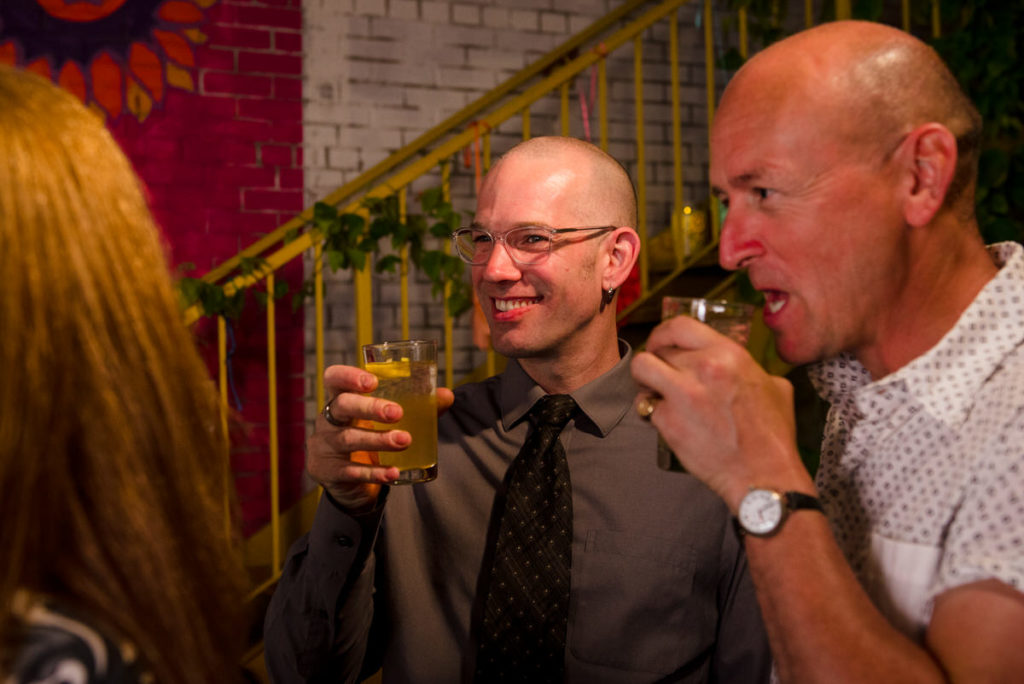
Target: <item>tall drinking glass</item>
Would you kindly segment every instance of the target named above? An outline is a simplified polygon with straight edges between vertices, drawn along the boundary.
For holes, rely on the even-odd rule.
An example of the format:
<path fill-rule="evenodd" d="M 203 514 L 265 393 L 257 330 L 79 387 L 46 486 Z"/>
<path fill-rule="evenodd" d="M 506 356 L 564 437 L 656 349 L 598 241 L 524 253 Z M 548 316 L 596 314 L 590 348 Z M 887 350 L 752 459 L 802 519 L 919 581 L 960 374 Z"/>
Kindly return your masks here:
<path fill-rule="evenodd" d="M 689 316 L 701 321 L 741 345 L 745 345 L 749 336 L 751 323 L 755 307 L 749 304 L 719 300 L 684 297 L 667 296 L 662 299 L 662 321 L 680 315 Z M 659 433 L 658 439 L 657 458 L 659 467 L 665 470 L 676 472 L 686 472 L 684 468 Z"/>
<path fill-rule="evenodd" d="M 424 482 L 437 478 L 437 453 L 438 449 L 437 426 L 438 419 L 436 391 L 437 369 L 437 342 L 433 340 L 400 340 L 362 346 L 364 367 L 378 378 L 378 387 L 371 395 L 394 401 L 402 406 L 404 416 L 396 423 L 373 423 L 373 428 L 381 430 L 400 429 L 409 432 L 412 438 L 410 445 L 402 451 L 379 451 L 378 456 L 380 464 L 397 467 L 400 472 L 396 484 Z"/>

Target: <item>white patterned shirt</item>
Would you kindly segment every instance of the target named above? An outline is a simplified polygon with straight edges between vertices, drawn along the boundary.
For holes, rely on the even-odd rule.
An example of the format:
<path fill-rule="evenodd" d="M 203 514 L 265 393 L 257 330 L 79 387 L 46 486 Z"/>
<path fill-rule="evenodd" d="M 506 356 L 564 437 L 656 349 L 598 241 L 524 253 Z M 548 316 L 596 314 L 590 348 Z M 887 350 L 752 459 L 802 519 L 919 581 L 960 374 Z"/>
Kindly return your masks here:
<path fill-rule="evenodd" d="M 959 318 L 958 322 L 934 347 L 899 370 L 876 381 L 853 356 L 843 355 L 812 367 L 810 375 L 821 396 L 831 403 L 816 482 L 837 542 L 873 601 L 895 626 L 919 641 L 928 622 L 935 597 L 957 586 L 993 577 L 1024 592 L 1024 249 L 1016 243 L 1002 243 L 988 248 L 1000 270 Z"/>

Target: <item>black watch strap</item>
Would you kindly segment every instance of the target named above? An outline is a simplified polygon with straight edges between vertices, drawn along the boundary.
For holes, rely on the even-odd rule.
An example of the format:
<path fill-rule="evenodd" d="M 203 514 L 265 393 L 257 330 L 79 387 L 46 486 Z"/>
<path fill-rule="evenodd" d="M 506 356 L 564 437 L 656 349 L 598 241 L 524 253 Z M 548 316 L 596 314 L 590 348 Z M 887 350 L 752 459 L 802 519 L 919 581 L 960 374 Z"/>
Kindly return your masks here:
<path fill-rule="evenodd" d="M 794 491 L 784 492 L 787 508 L 791 511 L 805 509 L 818 511 L 824 513 L 822 506 L 818 498 L 804 493 Z"/>

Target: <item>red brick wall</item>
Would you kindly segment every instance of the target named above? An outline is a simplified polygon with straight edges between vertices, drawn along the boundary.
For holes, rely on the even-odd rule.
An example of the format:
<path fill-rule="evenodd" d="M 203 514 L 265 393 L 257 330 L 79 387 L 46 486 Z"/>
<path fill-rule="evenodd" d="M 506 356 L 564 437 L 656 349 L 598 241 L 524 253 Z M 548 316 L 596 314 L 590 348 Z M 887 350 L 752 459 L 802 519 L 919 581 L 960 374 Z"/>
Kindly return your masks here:
<path fill-rule="evenodd" d="M 303 200 L 302 143 L 302 22 L 300 0 L 219 0 L 206 11 L 207 23 L 199 27 L 209 40 L 195 47 L 194 92 L 168 87 L 162 107 L 155 108 L 142 123 L 129 115 L 110 122 L 110 128 L 134 163 L 151 194 L 153 211 L 165 234 L 174 264 L 195 263 L 198 276 L 300 212 Z M 269 418 L 265 313 L 251 296 L 241 319 L 233 324 L 237 346 L 231 362 L 234 391 L 241 401 L 240 425 L 235 431 L 233 462 L 245 533 L 249 534 L 269 519 Z M 282 466 L 282 507 L 297 499 L 303 459 L 304 422 L 303 391 L 303 319 L 301 311 L 292 314 L 290 296 L 277 301 L 277 344 L 279 435 Z M 215 326 L 206 320 L 197 326 L 199 340 L 212 364 L 216 357 Z M 295 290 L 302 281 L 301 263 L 279 273 Z"/>
<path fill-rule="evenodd" d="M 127 152 L 151 192 L 154 212 L 166 234 L 175 263 L 195 262 L 199 274 L 230 257 L 262 234 L 270 231 L 302 209 L 302 38 L 299 0 L 254 3 L 241 0 L 220 0 L 206 11 L 207 22 L 199 29 L 209 38 L 205 44 L 195 47 L 195 93 L 168 87 L 163 105 L 142 122 L 125 115 L 110 123 L 111 130 Z"/>
<path fill-rule="evenodd" d="M 197 92 L 172 91 L 164 111 L 138 127 L 129 120 L 114 129 L 154 195 L 154 209 L 167 234 L 175 263 L 194 262 L 201 273 L 302 211 L 302 18 L 299 0 L 264 1 L 220 0 L 208 10 L 207 44 L 197 49 Z M 241 399 L 240 428 L 236 433 L 232 457 L 245 533 L 250 533 L 269 519 L 269 419 L 265 313 L 251 297 L 241 319 L 233 326 L 237 347 L 230 359 L 234 393 Z M 276 329 L 279 412 L 279 438 L 283 478 L 282 505 L 286 507 L 298 498 L 304 435 L 302 309 L 293 314 L 290 295 L 276 304 Z M 302 264 L 296 263 L 277 275 L 295 289 L 302 283 Z M 213 357 L 213 326 L 207 324 L 197 329 L 209 355 Z M 151 145 L 166 151 L 162 159 L 151 155 Z"/>

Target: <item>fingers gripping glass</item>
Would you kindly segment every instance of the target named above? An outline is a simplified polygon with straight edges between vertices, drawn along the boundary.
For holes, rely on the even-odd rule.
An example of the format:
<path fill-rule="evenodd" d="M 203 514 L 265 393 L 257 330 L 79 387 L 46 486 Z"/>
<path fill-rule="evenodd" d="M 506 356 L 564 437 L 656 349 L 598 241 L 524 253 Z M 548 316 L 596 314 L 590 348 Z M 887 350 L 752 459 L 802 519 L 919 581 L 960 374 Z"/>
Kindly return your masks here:
<path fill-rule="evenodd" d="M 497 242 L 503 242 L 508 253 L 514 262 L 520 265 L 536 265 L 546 260 L 556 243 L 556 235 L 589 231 L 605 231 L 614 230 L 615 226 L 564 228 L 559 229 L 536 226 L 525 226 L 512 229 L 502 234 L 495 234 L 483 229 L 475 228 L 462 228 L 451 234 L 456 251 L 465 262 L 474 265 L 482 265 L 488 262 Z"/>

